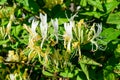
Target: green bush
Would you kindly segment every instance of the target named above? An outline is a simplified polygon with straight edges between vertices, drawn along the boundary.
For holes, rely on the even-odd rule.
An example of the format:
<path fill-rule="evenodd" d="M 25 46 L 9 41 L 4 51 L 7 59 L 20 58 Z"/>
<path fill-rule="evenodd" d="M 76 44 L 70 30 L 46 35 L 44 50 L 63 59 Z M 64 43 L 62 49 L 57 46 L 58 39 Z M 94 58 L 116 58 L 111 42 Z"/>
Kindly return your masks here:
<path fill-rule="evenodd" d="M 47 80 L 45 79 L 52 80 L 109 80 L 119 80 L 120 74 L 120 39 L 119 41 L 120 35 L 120 4 L 119 0 L 1 0 L 0 3 L 0 80 Z"/>

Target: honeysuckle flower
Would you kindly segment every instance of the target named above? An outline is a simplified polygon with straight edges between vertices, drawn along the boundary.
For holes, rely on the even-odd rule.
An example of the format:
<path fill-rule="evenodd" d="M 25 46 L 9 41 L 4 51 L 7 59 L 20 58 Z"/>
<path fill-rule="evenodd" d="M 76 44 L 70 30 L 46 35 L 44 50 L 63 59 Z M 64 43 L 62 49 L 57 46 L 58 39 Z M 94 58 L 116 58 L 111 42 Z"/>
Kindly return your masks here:
<path fill-rule="evenodd" d="M 70 23 L 64 23 L 65 32 L 64 37 L 64 45 L 65 47 L 67 42 L 67 51 L 70 51 L 70 47 L 73 36 L 72 35 L 72 29 L 73 25 L 74 25 L 72 21 L 68 22 Z"/>
<path fill-rule="evenodd" d="M 38 39 L 38 33 L 37 35 L 36 29 L 38 25 L 39 21 L 37 21 L 34 19 L 33 18 L 31 25 L 31 27 L 29 27 L 25 24 L 23 24 L 24 28 L 30 33 L 29 38 L 29 43 L 28 45 L 33 51 L 34 47 L 34 42 L 38 40 L 37 37 Z"/>
<path fill-rule="evenodd" d="M 58 21 L 57 17 L 54 21 L 53 18 L 51 21 L 54 28 L 54 33 L 56 37 L 56 41 L 58 42 Z"/>
<path fill-rule="evenodd" d="M 10 80 L 16 80 L 15 77 L 15 75 L 14 74 L 10 74 L 10 76 L 9 74 Z"/>
<path fill-rule="evenodd" d="M 92 30 L 93 30 L 94 35 L 93 36 L 91 40 L 90 40 L 92 44 L 92 51 L 95 51 L 98 49 L 98 45 L 96 41 L 95 42 L 95 38 L 97 38 L 101 32 L 102 30 L 102 24 L 96 24 L 97 28 L 97 31 L 95 31 L 94 24 L 91 29 Z M 93 49 L 93 45 L 95 45 L 96 49 L 94 50 Z"/>
<path fill-rule="evenodd" d="M 100 23 L 101 24 L 96 24 L 96 25 L 98 28 L 96 33 L 96 37 L 99 36 L 99 35 L 102 31 L 102 24 Z"/>
<path fill-rule="evenodd" d="M 16 54 L 15 54 L 13 50 L 11 50 L 8 52 L 8 56 L 5 61 L 19 61 L 19 56 Z"/>
<path fill-rule="evenodd" d="M 42 24 L 45 25 L 46 25 L 47 21 L 47 14 L 44 14 L 44 16 L 41 12 L 40 14 L 40 19 Z"/>
<path fill-rule="evenodd" d="M 47 14 L 44 14 L 44 16 L 41 12 L 40 14 L 40 18 L 41 20 L 40 24 L 40 28 L 43 40 L 42 39 L 41 45 L 41 49 L 43 44 L 44 42 L 45 38 L 46 40 L 47 34 L 48 25 L 47 22 Z"/>
<path fill-rule="evenodd" d="M 37 35 L 36 30 L 37 26 L 39 22 L 40 21 L 35 21 L 33 18 L 32 22 L 30 30 L 31 30 L 31 33 L 29 37 L 29 47 L 31 47 L 31 50 L 34 46 L 34 41 Z"/>
<path fill-rule="evenodd" d="M 71 20 L 70 23 L 64 23 L 64 27 L 66 32 L 65 36 L 69 36 L 67 37 L 72 38 L 72 30 L 73 24 Z"/>
<path fill-rule="evenodd" d="M 34 36 L 36 36 L 37 32 L 36 34 L 36 28 L 39 22 L 40 21 L 35 21 L 33 18 L 31 26 L 31 30 Z"/>
<path fill-rule="evenodd" d="M 33 22 L 31 21 L 37 19 L 33 16 L 29 18 L 28 21 L 29 23 Z"/>

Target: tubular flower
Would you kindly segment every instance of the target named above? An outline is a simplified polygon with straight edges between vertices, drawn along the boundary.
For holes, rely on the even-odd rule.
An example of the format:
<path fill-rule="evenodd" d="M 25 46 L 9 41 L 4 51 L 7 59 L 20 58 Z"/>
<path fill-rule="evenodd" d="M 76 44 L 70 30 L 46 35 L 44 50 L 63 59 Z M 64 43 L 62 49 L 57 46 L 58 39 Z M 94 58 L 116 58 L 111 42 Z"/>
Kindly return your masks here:
<path fill-rule="evenodd" d="M 52 24 L 54 28 L 54 32 L 56 39 L 57 43 L 58 41 L 58 19 L 56 18 L 55 20 L 51 20 Z"/>
<path fill-rule="evenodd" d="M 28 46 L 32 49 L 34 49 L 34 41 L 38 40 L 37 39 L 37 35 L 38 37 L 36 30 L 36 29 L 38 25 L 39 21 L 35 21 L 35 19 L 32 20 L 31 28 L 29 27 L 25 24 L 24 23 L 24 28 L 30 33 L 29 40 L 29 45 Z"/>
<path fill-rule="evenodd" d="M 38 26 L 39 21 L 35 21 L 33 18 L 32 22 L 30 30 L 31 30 L 31 34 L 29 38 L 29 48 L 30 46 L 32 50 L 34 46 L 34 41 L 37 35 L 36 30 L 37 24 Z"/>
<path fill-rule="evenodd" d="M 24 28 L 30 33 L 29 38 L 29 42 L 28 46 L 32 49 L 34 49 L 34 43 L 37 39 L 38 41 L 37 36 L 38 36 L 36 30 L 37 24 L 38 26 L 39 21 L 35 21 L 34 18 L 32 21 L 31 28 L 29 27 L 25 24 L 23 24 Z"/>
<path fill-rule="evenodd" d="M 10 74 L 10 76 L 9 74 L 10 80 L 16 80 L 15 77 L 15 75 L 14 74 Z"/>
<path fill-rule="evenodd" d="M 48 27 L 47 20 L 47 14 L 44 14 L 44 16 L 41 12 L 40 14 L 40 18 L 41 20 L 40 24 L 40 28 L 43 40 L 42 39 L 41 46 L 42 49 L 42 46 L 46 37 L 47 37 L 47 31 Z"/>
<path fill-rule="evenodd" d="M 73 25 L 74 25 L 72 21 L 69 22 L 71 23 L 64 23 L 64 27 L 66 32 L 65 31 L 64 38 L 64 45 L 65 47 L 67 42 L 67 51 L 70 51 L 70 47 L 73 36 L 72 35 L 72 29 Z"/>
<path fill-rule="evenodd" d="M 31 30 L 33 35 L 31 36 L 36 36 L 37 32 L 36 34 L 36 28 L 39 22 L 34 20 L 34 18 L 31 25 Z"/>
<path fill-rule="evenodd" d="M 15 52 L 11 50 L 8 52 L 8 56 L 5 61 L 19 61 L 19 57 L 16 53 L 15 55 Z"/>
<path fill-rule="evenodd" d="M 96 32 L 94 27 L 93 26 L 91 30 L 93 30 L 94 35 L 93 36 L 91 40 L 90 40 L 92 44 L 92 51 L 95 51 L 98 49 L 98 45 L 96 41 L 94 39 L 98 37 L 102 30 L 102 24 L 97 24 L 96 27 L 97 25 L 97 30 Z M 96 47 L 96 48 L 97 49 L 93 50 L 93 45 L 97 46 Z"/>
<path fill-rule="evenodd" d="M 98 30 L 97 28 L 96 37 L 99 36 L 99 35 L 102 31 L 102 24 L 100 23 L 101 24 L 97 24 Z"/>

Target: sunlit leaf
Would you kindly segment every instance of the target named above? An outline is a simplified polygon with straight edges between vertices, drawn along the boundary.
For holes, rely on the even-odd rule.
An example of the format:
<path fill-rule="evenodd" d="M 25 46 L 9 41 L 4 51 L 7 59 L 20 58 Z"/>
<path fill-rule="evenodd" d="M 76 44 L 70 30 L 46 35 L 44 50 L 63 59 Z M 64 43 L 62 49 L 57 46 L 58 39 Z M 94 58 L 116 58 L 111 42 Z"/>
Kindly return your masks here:
<path fill-rule="evenodd" d="M 79 75 L 78 75 L 76 80 L 84 80 L 82 79 L 81 79 Z"/>
<path fill-rule="evenodd" d="M 103 31 L 101 34 L 101 35 L 103 38 L 101 42 L 99 43 L 101 44 L 105 44 L 105 45 L 111 41 L 117 39 L 117 38 L 120 34 L 120 31 L 113 28 L 107 28 L 104 30 Z"/>
<path fill-rule="evenodd" d="M 79 13 L 83 15 L 93 16 L 97 18 L 99 18 L 104 15 L 105 14 L 103 14 L 99 12 L 92 11 L 90 12 L 89 12 Z"/>
<path fill-rule="evenodd" d="M 112 70 L 112 66 L 107 66 L 104 70 L 103 72 L 104 76 L 104 80 L 117 80 L 115 78 L 115 74 L 111 72 Z"/>
<path fill-rule="evenodd" d="M 47 71 L 44 71 L 43 69 L 42 73 L 47 76 L 53 76 L 53 74 Z"/>
<path fill-rule="evenodd" d="M 106 12 L 107 13 L 108 13 L 114 10 L 119 4 L 120 3 L 115 0 L 113 0 L 105 4 Z"/>
<path fill-rule="evenodd" d="M 101 11 L 103 11 L 103 8 L 101 3 L 100 0 L 88 0 L 88 4 L 92 5 L 92 6 L 97 8 Z"/>
<path fill-rule="evenodd" d="M 119 58 L 120 56 L 120 44 L 118 44 L 116 50 L 114 52 L 116 58 Z"/>
<path fill-rule="evenodd" d="M 89 75 L 88 69 L 86 64 L 84 64 L 80 62 L 80 65 L 82 70 L 86 76 L 87 80 L 90 80 Z"/>
<path fill-rule="evenodd" d="M 116 28 L 120 30 L 120 24 L 117 24 Z"/>
<path fill-rule="evenodd" d="M 99 63 L 90 58 L 86 56 L 82 56 L 81 61 L 80 59 L 80 63 L 91 65 L 94 65 L 101 66 L 103 65 Z"/>
<path fill-rule="evenodd" d="M 5 40 L 0 40 L 0 45 L 7 44 L 5 43 L 9 42 L 9 39 Z"/>
<path fill-rule="evenodd" d="M 114 13 L 110 14 L 107 20 L 107 23 L 112 24 L 120 24 L 120 12 L 116 12 L 118 13 Z"/>
<path fill-rule="evenodd" d="M 12 29 L 13 36 L 14 35 L 17 37 L 20 35 L 23 29 L 24 28 L 20 25 L 16 26 L 14 26 L 12 27 L 13 31 Z M 20 33 L 20 31 L 21 31 L 21 32 Z"/>
<path fill-rule="evenodd" d="M 68 20 L 67 18 L 59 18 L 58 21 L 59 25 L 64 24 L 64 23 L 69 21 Z"/>
<path fill-rule="evenodd" d="M 72 78 L 73 76 L 73 75 L 70 71 L 69 73 L 67 69 L 65 72 L 61 72 L 60 75 L 60 76 Z"/>
<path fill-rule="evenodd" d="M 87 4 L 87 0 L 81 0 L 80 3 L 81 6 L 85 7 Z"/>
<path fill-rule="evenodd" d="M 6 0 L 0 0 L 0 5 L 2 5 L 6 3 L 8 1 Z"/>
<path fill-rule="evenodd" d="M 114 72 L 120 76 L 120 63 L 118 63 L 114 68 Z"/>

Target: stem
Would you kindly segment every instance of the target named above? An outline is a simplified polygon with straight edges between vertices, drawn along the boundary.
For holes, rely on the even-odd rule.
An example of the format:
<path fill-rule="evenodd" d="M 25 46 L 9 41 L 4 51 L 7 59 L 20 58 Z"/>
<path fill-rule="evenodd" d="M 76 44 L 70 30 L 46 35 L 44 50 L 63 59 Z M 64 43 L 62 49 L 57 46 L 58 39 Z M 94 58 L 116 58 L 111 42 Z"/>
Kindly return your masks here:
<path fill-rule="evenodd" d="M 45 40 L 45 39 L 44 37 L 41 43 L 41 47 L 40 45 L 41 49 L 42 49 L 43 44 Z"/>

